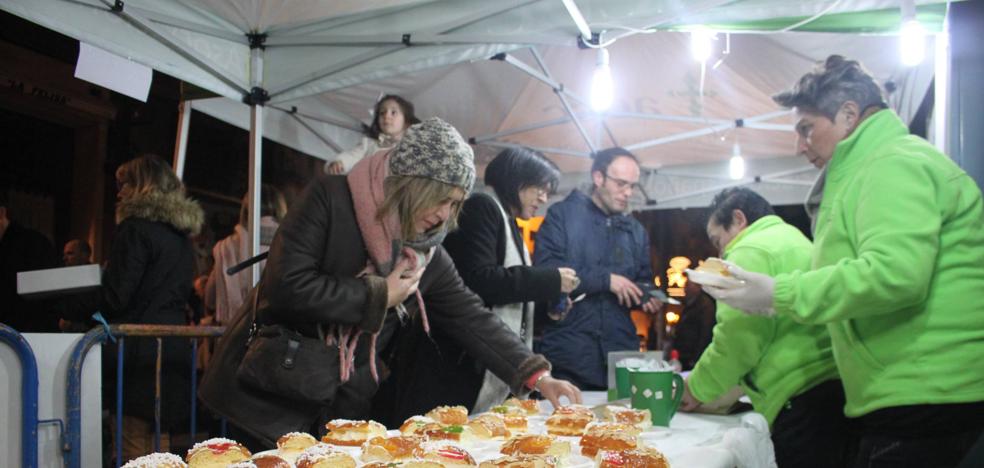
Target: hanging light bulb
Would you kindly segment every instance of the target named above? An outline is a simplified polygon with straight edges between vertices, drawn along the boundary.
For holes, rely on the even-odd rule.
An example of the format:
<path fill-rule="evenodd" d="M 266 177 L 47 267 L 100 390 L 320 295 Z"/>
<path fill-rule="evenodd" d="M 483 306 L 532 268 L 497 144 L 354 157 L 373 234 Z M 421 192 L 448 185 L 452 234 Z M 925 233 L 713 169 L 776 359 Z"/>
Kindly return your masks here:
<path fill-rule="evenodd" d="M 903 64 L 907 66 L 912 66 L 917 65 L 923 61 L 925 54 L 925 40 L 926 32 L 922 25 L 916 20 L 916 11 L 915 0 L 901 0 L 900 4 L 901 16 L 902 20 L 899 31 L 900 37 L 900 58 Z"/>
<path fill-rule="evenodd" d="M 739 143 L 735 142 L 733 146 L 733 153 L 729 163 L 729 175 L 732 180 L 737 180 L 742 179 L 745 175 L 745 163 L 743 157 L 742 157 Z"/>
<path fill-rule="evenodd" d="M 914 66 L 920 64 L 923 60 L 925 56 L 925 41 L 926 33 L 925 29 L 916 19 L 912 18 L 902 23 L 900 30 L 900 50 L 902 63 L 907 66 Z"/>
<path fill-rule="evenodd" d="M 599 112 L 604 111 L 610 108 L 614 100 L 613 81 L 609 61 L 609 52 L 604 48 L 599 48 L 598 51 L 596 67 L 594 71 L 591 87 L 590 105 L 594 111 Z"/>
<path fill-rule="evenodd" d="M 701 27 L 691 31 L 691 51 L 695 60 L 702 63 L 706 62 L 711 56 L 713 49 L 713 41 L 715 34 L 712 30 Z"/>

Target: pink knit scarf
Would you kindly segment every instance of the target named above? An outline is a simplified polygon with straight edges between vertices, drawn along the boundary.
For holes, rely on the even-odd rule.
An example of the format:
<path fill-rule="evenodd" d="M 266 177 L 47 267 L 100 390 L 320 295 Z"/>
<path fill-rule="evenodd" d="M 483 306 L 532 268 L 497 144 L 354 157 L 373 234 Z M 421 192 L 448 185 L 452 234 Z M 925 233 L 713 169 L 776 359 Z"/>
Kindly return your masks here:
<path fill-rule="evenodd" d="M 386 149 L 364 159 L 355 165 L 349 173 L 347 179 L 353 202 L 357 223 L 369 254 L 369 259 L 365 268 L 358 276 L 370 274 L 388 275 L 398 260 L 393 258 L 396 253 L 409 260 L 412 270 L 425 268 L 433 255 L 434 249 L 430 249 L 421 256 L 415 250 L 404 246 L 400 237 L 400 223 L 396 213 L 391 213 L 382 219 L 378 219 L 378 210 L 385 198 L 384 181 L 388 174 L 388 162 L 391 149 Z M 356 326 L 336 326 L 328 336 L 329 343 L 337 341 L 339 347 L 341 382 L 348 382 L 354 363 L 354 355 L 360 334 L 365 333 Z M 372 334 L 370 344 L 370 369 L 373 377 L 378 383 L 379 379 L 375 361 L 377 333 Z M 429 334 L 429 325 L 423 300 L 418 290 L 415 294 L 425 332 Z M 397 308 L 402 313 L 406 313 L 401 303 Z"/>

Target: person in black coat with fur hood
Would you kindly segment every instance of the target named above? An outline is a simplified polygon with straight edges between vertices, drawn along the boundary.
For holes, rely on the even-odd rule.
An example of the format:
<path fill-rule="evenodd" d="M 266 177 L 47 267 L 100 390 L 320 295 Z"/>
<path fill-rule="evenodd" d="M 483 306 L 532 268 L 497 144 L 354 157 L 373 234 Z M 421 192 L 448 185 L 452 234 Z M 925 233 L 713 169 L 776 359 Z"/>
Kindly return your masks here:
<path fill-rule="evenodd" d="M 194 276 L 194 251 L 190 237 L 200 231 L 205 216 L 198 203 L 186 197 L 183 185 L 165 161 L 155 155 L 145 155 L 122 164 L 115 173 L 118 190 L 116 212 L 117 227 L 100 289 L 74 297 L 65 302 L 65 317 L 74 320 L 87 319 L 98 310 L 110 323 L 186 325 L 185 306 L 191 290 Z M 123 457 L 128 460 L 154 451 L 154 400 L 156 340 L 147 338 L 126 339 L 124 348 Z M 190 408 L 190 346 L 187 338 L 163 339 L 162 372 L 162 431 L 161 450 L 168 450 L 167 430 L 188 419 Z M 115 395 L 115 375 L 116 346 L 110 344 L 103 349 L 106 394 Z"/>

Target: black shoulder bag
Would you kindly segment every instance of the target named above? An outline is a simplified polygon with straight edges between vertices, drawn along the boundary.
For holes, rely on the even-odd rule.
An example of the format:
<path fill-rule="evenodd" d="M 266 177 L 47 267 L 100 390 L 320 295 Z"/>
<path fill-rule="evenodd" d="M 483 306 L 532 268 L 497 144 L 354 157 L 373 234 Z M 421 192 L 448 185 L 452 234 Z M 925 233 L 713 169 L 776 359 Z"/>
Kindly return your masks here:
<path fill-rule="evenodd" d="M 240 383 L 251 388 L 278 395 L 287 399 L 326 406 L 331 403 L 340 384 L 339 353 L 337 347 L 328 346 L 324 338 L 314 338 L 306 336 L 281 324 L 258 325 L 256 319 L 258 290 L 254 293 L 252 325 L 246 344 L 247 350 L 236 372 L 236 376 Z"/>

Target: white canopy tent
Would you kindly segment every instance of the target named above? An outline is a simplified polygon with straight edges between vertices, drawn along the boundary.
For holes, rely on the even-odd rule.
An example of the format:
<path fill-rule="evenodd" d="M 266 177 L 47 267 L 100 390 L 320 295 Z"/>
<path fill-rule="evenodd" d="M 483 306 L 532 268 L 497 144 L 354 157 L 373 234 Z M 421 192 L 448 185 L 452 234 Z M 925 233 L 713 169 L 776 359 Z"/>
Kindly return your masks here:
<path fill-rule="evenodd" d="M 545 151 L 565 172 L 564 190 L 587 180 L 591 151 L 618 144 L 638 153 L 646 170 L 646 191 L 657 207 L 696 206 L 725 185 L 759 182 L 758 189 L 774 203 L 799 203 L 814 176 L 812 169 L 795 157 L 789 117 L 768 96 L 789 86 L 816 61 L 835 51 L 863 61 L 879 80 L 895 82 L 894 106 L 905 116 L 913 116 L 934 75 L 932 51 L 920 67 L 899 66 L 895 35 L 901 17 L 897 0 L 823 1 L 725 0 L 575 0 L 591 30 L 609 45 L 615 84 L 616 104 L 605 114 L 592 113 L 585 103 L 597 52 L 578 48 L 578 29 L 561 0 L 334 0 L 0 0 L 2 9 L 213 92 L 221 97 L 183 102 L 174 165 L 180 174 L 191 109 L 201 111 L 251 131 L 250 188 L 254 218 L 258 219 L 260 147 L 263 136 L 324 160 L 357 142 L 359 126 L 381 92 L 400 94 L 414 102 L 420 116 L 442 116 L 475 142 L 480 165 L 503 146 L 524 145 Z M 715 55 L 703 69 L 690 55 L 686 30 L 698 24 L 733 33 L 717 35 Z M 930 30 L 938 30 L 947 4 L 919 1 L 918 16 Z M 747 179 L 733 182 L 724 175 L 736 142 L 748 164 Z"/>

